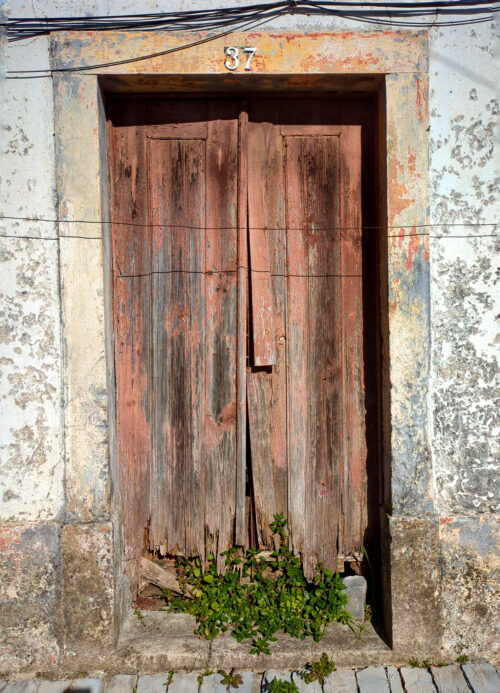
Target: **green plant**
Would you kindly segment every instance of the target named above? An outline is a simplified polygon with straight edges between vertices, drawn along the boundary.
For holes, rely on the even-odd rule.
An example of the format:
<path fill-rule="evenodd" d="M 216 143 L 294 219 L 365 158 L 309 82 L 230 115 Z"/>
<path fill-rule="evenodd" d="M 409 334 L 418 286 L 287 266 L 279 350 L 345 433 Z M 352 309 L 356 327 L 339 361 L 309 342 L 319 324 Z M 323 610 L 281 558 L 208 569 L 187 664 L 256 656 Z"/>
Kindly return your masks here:
<path fill-rule="evenodd" d="M 237 689 L 243 683 L 243 679 L 241 674 L 234 673 L 233 674 L 234 670 L 232 670 L 228 673 L 222 670 L 218 672 L 222 676 L 221 683 L 226 687 L 226 691 L 230 691 L 231 688 Z"/>
<path fill-rule="evenodd" d="M 167 690 L 168 688 L 172 682 L 174 677 L 175 671 L 170 671 L 169 673 L 168 671 L 167 679 L 164 685 L 166 688 Z"/>
<path fill-rule="evenodd" d="M 327 654 L 323 652 L 319 661 L 308 663 L 303 671 L 299 672 L 299 674 L 306 683 L 310 683 L 317 681 L 323 686 L 325 678 L 335 671 L 336 667 L 333 659 L 330 659 Z"/>
<path fill-rule="evenodd" d="M 198 688 L 201 688 L 202 685 L 205 677 L 215 673 L 214 671 L 210 669 L 209 669 L 207 665 L 204 670 L 200 673 L 197 675 Z"/>
<path fill-rule="evenodd" d="M 279 678 L 273 678 L 269 683 L 267 689 L 268 693 L 299 693 L 299 690 L 295 682 L 291 681 L 285 681 Z"/>
<path fill-rule="evenodd" d="M 464 654 L 458 656 L 455 661 L 459 664 L 466 664 L 468 661 L 468 656 Z"/>
<path fill-rule="evenodd" d="M 430 660 L 426 659 L 419 661 L 418 659 L 414 658 L 410 658 L 408 663 L 410 667 L 417 668 L 426 668 L 426 669 L 432 666 L 432 662 Z"/>
<path fill-rule="evenodd" d="M 279 547 L 271 555 L 270 561 L 259 555 L 257 549 L 248 549 L 242 557 L 236 547 L 222 553 L 225 558 L 225 574 L 218 574 L 214 556 L 209 554 L 206 571 L 198 557 L 191 560 L 179 557 L 176 564 L 179 583 L 184 593 L 182 597 L 165 594 L 170 610 L 192 614 L 197 620 L 196 633 L 209 640 L 231 629 L 232 636 L 241 642 L 250 638 L 252 654 L 270 654 L 270 643 L 276 640 L 275 635 L 279 630 L 302 639 L 310 635 L 318 642 L 323 635 L 326 626 L 334 620 L 351 624 L 353 619 L 345 609 L 347 601 L 340 576 L 319 565 L 311 583 L 306 580 L 300 560 L 288 549 L 287 521 L 283 514 L 276 514 L 270 526 Z M 188 585 L 195 598 L 187 598 Z"/>
<path fill-rule="evenodd" d="M 135 608 L 134 611 L 135 616 L 139 619 L 138 620 L 142 622 L 144 620 L 144 616 L 138 608 Z"/>

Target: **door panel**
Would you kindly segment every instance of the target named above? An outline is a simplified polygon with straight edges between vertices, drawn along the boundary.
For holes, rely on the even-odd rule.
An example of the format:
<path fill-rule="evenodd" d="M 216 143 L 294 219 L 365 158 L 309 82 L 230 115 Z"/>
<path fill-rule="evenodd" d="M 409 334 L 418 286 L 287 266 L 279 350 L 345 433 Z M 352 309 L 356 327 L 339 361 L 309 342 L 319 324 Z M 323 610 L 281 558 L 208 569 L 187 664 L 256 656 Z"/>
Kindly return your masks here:
<path fill-rule="evenodd" d="M 238 177 L 238 106 L 230 102 L 210 102 L 209 107 L 209 121 L 207 145 L 207 222 L 205 256 L 205 292 L 206 358 L 204 422 L 198 436 L 204 441 L 203 455 L 205 470 L 205 555 L 211 551 L 216 555 L 222 570 L 223 561 L 218 554 L 233 545 L 236 507 L 237 406 L 236 374 L 237 356 L 237 243 Z"/>
<path fill-rule="evenodd" d="M 258 368 L 254 351 L 250 348 L 250 366 L 247 374 L 248 388 L 248 410 L 253 482 L 258 540 L 262 547 L 273 548 L 272 536 L 269 529 L 274 513 L 281 512 L 287 514 L 288 503 L 286 393 L 286 238 L 284 197 L 282 141 L 276 123 L 279 116 L 279 103 L 272 100 L 260 100 L 252 104 L 248 133 L 248 214 L 249 234 L 252 239 L 257 231 L 265 241 L 262 245 L 265 249 L 269 271 L 266 275 L 268 302 L 272 315 L 272 338 L 274 354 L 273 368 Z M 255 320 L 256 316 L 254 283 L 263 266 L 255 267 L 251 256 L 252 307 L 253 347 L 255 351 Z"/>
<path fill-rule="evenodd" d="M 339 271 L 341 247 L 338 229 L 340 225 L 339 166 L 339 137 L 319 136 L 285 137 L 286 157 L 286 202 L 288 235 L 289 309 L 288 314 L 289 362 L 297 365 L 289 369 L 290 412 L 290 496 L 298 497 L 295 507 L 294 525 L 300 522 L 304 529 L 302 549 L 306 558 L 305 571 L 310 576 L 316 564 L 323 562 L 330 570 L 336 567 L 336 543 L 331 540 L 337 537 L 340 493 L 339 485 L 341 393 L 340 353 L 342 345 L 342 330 L 338 304 L 340 286 Z M 296 448 L 293 443 L 299 440 Z"/>
<path fill-rule="evenodd" d="M 113 132 L 113 164 L 110 177 L 114 192 L 112 211 L 113 222 L 111 241 L 113 260 L 113 314 L 115 371 L 118 480 L 124 512 L 123 517 L 124 551 L 126 568 L 132 584 L 136 586 L 140 582 L 139 566 L 143 542 L 143 532 L 149 520 L 149 499 L 151 444 L 149 425 L 151 414 L 149 391 L 152 385 L 149 360 L 151 304 L 150 246 L 148 238 L 147 183 L 146 151 L 142 128 L 138 125 L 144 118 L 143 104 L 135 102 L 129 105 L 126 119 Z"/>
<path fill-rule="evenodd" d="M 205 248 L 206 142 L 201 139 L 150 139 L 148 143 L 149 157 L 149 219 L 152 226 L 152 308 L 153 330 L 152 340 L 153 414 L 153 466 L 151 480 L 151 519 L 149 540 L 151 549 L 160 549 L 162 554 L 203 555 L 203 507 L 191 500 L 203 497 L 203 473 L 200 467 L 205 452 L 200 447 L 200 433 L 203 429 L 203 383 L 205 379 L 205 290 L 203 277 Z"/>
<path fill-rule="evenodd" d="M 245 478 L 252 480 L 258 547 L 273 548 L 269 525 L 275 512 L 287 514 L 293 551 L 303 556 L 305 573 L 311 577 L 318 562 L 335 570 L 338 550 L 343 554 L 360 550 L 366 525 L 366 450 L 364 420 L 361 248 L 360 126 L 337 125 L 326 98 L 316 104 L 306 98 L 293 112 L 285 101 L 270 99 L 252 99 L 244 104 L 229 100 L 135 102 L 140 124 L 128 126 L 116 119 L 113 160 L 115 199 L 113 228 L 115 339 L 119 473 L 129 576 L 138 585 L 137 563 L 142 549 L 142 531 L 148 526 L 148 548 L 163 555 L 206 556 L 248 542 L 245 490 Z M 137 228 L 123 225 L 136 219 L 141 223 Z"/>

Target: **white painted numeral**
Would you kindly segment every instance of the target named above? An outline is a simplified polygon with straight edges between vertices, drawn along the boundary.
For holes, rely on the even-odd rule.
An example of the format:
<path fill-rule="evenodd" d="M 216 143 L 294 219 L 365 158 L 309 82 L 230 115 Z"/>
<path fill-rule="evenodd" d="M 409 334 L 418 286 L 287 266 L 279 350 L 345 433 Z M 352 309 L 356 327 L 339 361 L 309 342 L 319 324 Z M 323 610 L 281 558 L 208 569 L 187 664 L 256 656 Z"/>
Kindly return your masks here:
<path fill-rule="evenodd" d="M 224 48 L 224 52 L 227 58 L 224 64 L 227 69 L 233 71 L 237 69 L 239 65 L 239 53 L 238 48 L 232 46 Z"/>
<path fill-rule="evenodd" d="M 246 58 L 244 69 L 248 71 L 251 70 L 251 62 L 256 53 L 257 49 L 256 47 L 245 47 L 239 48 L 232 46 L 223 48 L 226 58 L 224 65 L 228 70 L 233 71 L 237 70 L 240 64 L 239 54 L 240 50 L 249 57 Z"/>
<path fill-rule="evenodd" d="M 250 66 L 252 58 L 253 58 L 258 48 L 254 47 L 245 47 L 244 49 L 244 53 L 248 54 L 248 57 L 245 64 L 245 70 L 250 70 L 251 68 Z"/>

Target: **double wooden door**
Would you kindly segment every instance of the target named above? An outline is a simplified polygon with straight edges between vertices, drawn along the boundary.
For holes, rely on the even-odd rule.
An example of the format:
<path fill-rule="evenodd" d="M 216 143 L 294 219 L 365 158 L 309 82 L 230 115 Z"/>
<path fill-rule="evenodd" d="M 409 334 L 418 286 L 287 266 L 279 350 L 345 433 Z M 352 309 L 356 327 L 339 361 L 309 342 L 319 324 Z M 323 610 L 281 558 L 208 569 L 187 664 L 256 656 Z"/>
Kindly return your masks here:
<path fill-rule="evenodd" d="M 256 98 L 245 101 L 222 99 L 139 99 L 128 102 L 113 114 L 111 172 L 113 204 L 112 233 L 118 480 L 122 498 L 125 553 L 130 579 L 136 585 L 143 546 L 162 555 L 208 556 L 248 542 L 252 522 L 258 547 L 272 546 L 269 524 L 277 511 L 288 516 L 291 546 L 303 558 L 306 575 L 311 576 L 318 562 L 335 569 L 338 555 L 360 550 L 366 525 L 366 455 L 363 380 L 363 336 L 361 247 L 360 126 L 336 125 L 327 99 Z"/>

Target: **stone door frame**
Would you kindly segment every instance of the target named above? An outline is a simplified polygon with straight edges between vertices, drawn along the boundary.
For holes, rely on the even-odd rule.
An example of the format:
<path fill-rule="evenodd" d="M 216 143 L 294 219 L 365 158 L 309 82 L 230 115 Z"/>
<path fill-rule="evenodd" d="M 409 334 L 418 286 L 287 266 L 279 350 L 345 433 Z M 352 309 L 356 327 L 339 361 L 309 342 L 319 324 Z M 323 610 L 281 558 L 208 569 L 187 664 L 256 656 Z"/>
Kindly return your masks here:
<path fill-rule="evenodd" d="M 63 522 L 63 611 L 66 648 L 70 650 L 84 642 L 96 650 L 115 645 L 124 618 L 131 607 L 124 574 L 121 541 L 121 511 L 116 482 L 112 334 L 111 323 L 108 181 L 106 151 L 106 119 L 103 96 L 105 91 L 178 91 L 290 89 L 376 91 L 379 96 L 379 222 L 383 249 L 382 268 L 388 279 L 380 289 L 386 324 L 383 346 L 383 496 L 382 519 L 384 619 L 392 646 L 402 652 L 437 649 L 441 640 L 438 555 L 438 523 L 434 515 L 432 468 L 429 439 L 430 283 L 428 224 L 428 33 L 416 31 L 347 31 L 327 33 L 246 33 L 200 43 L 201 34 L 97 32 L 57 32 L 51 38 L 54 79 L 55 128 L 63 346 L 66 511 Z M 223 47 L 227 45 L 258 47 L 250 71 L 227 71 Z M 137 56 L 157 55 L 137 62 Z M 189 44 L 191 48 L 166 52 Z"/>

